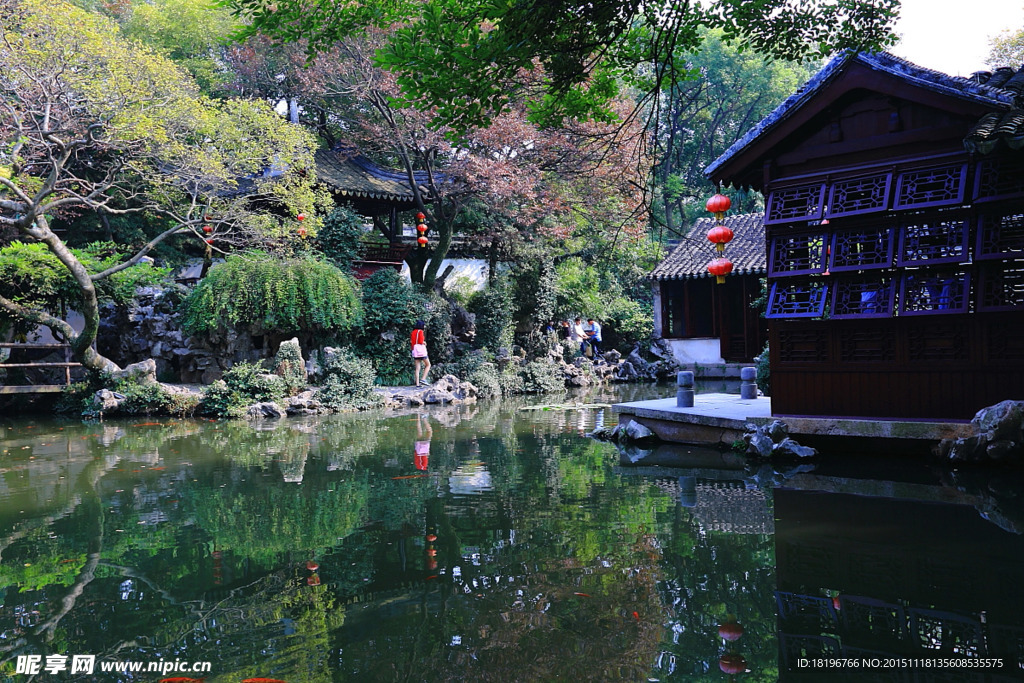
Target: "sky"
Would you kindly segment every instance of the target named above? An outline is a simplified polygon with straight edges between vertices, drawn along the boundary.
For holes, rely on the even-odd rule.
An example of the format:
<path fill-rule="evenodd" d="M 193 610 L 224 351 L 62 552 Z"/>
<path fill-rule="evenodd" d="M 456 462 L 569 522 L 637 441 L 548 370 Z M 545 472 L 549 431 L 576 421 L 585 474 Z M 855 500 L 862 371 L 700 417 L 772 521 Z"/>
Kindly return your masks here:
<path fill-rule="evenodd" d="M 986 69 L 984 62 L 990 50 L 990 40 L 1006 29 L 1013 31 L 1024 28 L 1024 0 L 902 0 L 901 18 L 895 30 L 903 39 L 891 52 L 918 65 L 953 75 L 967 76 L 976 71 Z M 1005 65 L 1018 67 L 1022 65 Z"/>

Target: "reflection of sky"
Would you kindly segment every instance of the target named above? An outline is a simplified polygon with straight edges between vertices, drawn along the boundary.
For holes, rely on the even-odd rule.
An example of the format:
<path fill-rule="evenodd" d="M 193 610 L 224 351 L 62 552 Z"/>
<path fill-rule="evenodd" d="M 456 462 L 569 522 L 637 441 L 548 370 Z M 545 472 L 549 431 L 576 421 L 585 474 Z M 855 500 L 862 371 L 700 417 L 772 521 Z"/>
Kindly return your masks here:
<path fill-rule="evenodd" d="M 479 461 L 472 461 L 463 464 L 451 473 L 449 477 L 449 486 L 452 494 L 461 495 L 477 495 L 493 489 L 492 479 L 490 474 L 483 463 Z"/>

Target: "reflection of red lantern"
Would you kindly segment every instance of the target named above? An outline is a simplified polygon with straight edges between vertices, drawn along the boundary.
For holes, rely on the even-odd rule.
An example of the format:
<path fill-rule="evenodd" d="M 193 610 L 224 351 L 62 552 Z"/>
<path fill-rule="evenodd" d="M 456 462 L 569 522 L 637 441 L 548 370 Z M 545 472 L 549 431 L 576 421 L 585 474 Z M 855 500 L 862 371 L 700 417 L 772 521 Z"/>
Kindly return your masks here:
<path fill-rule="evenodd" d="M 721 671 L 727 674 L 739 674 L 746 672 L 747 664 L 745 658 L 741 655 L 737 654 L 727 653 L 720 658 L 719 664 Z"/>
<path fill-rule="evenodd" d="M 311 560 L 306 562 L 306 568 L 312 572 L 316 572 L 319 568 L 318 562 Z"/>
<path fill-rule="evenodd" d="M 733 268 L 733 263 L 728 259 L 723 257 L 715 259 L 708 264 L 707 269 L 712 275 L 716 276 L 716 280 L 718 284 L 724 284 L 725 280 L 725 276 L 729 274 Z"/>
<path fill-rule="evenodd" d="M 417 243 L 422 247 L 426 247 L 428 243 L 428 238 L 424 235 L 420 235 L 417 239 Z"/>
<path fill-rule="evenodd" d="M 308 577 L 306 581 L 308 586 L 315 586 L 320 585 L 320 577 L 314 573 Z"/>
<path fill-rule="evenodd" d="M 212 226 L 208 225 L 203 225 L 202 228 L 203 232 L 207 234 L 211 233 L 213 229 Z"/>
<path fill-rule="evenodd" d="M 710 198 L 706 204 L 706 210 L 714 214 L 719 221 L 731 207 L 731 200 L 727 197 L 721 194 L 716 194 Z"/>
<path fill-rule="evenodd" d="M 425 539 L 429 542 L 433 542 L 437 540 L 437 536 L 434 534 L 428 534 Z"/>
<path fill-rule="evenodd" d="M 715 225 L 707 234 L 708 240 L 715 244 L 716 249 L 719 254 L 724 253 L 725 245 L 733 239 L 734 235 L 733 231 L 725 225 Z"/>
<path fill-rule="evenodd" d="M 738 640 L 744 634 L 744 629 L 741 624 L 734 622 L 727 622 L 720 625 L 718 629 L 719 636 L 723 639 L 730 642 Z"/>
<path fill-rule="evenodd" d="M 297 230 L 297 234 L 298 234 L 300 238 L 304 239 L 307 235 L 307 231 L 305 227 L 304 226 L 300 226 Z"/>
<path fill-rule="evenodd" d="M 437 569 L 438 565 L 437 559 L 431 558 L 427 560 L 427 568 L 431 570 L 433 570 Z"/>
<path fill-rule="evenodd" d="M 437 550 L 433 548 L 428 548 L 426 551 L 427 555 L 431 557 L 436 557 L 437 553 Z"/>
<path fill-rule="evenodd" d="M 306 217 L 304 213 L 299 213 L 296 218 L 297 218 L 298 221 L 304 221 Z"/>

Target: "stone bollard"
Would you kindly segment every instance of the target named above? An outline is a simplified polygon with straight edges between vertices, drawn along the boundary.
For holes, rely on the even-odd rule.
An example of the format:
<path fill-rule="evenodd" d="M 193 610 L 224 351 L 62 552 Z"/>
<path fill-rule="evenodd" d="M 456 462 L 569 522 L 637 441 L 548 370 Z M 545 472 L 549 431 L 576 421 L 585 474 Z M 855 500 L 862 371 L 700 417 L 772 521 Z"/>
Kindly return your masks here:
<path fill-rule="evenodd" d="M 756 367 L 742 367 L 740 373 L 741 380 L 740 391 L 741 399 L 756 399 L 758 395 L 758 390 L 756 382 Z"/>
<path fill-rule="evenodd" d="M 682 371 L 677 374 L 677 407 L 694 407 L 694 373 L 691 371 Z"/>

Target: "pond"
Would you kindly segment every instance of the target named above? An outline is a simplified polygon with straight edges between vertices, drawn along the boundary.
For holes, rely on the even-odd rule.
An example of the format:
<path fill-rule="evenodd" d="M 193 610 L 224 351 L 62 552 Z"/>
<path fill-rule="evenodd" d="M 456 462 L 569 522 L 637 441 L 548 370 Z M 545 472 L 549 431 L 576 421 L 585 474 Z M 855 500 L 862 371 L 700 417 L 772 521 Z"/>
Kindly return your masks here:
<path fill-rule="evenodd" d="M 622 465 L 615 447 L 584 436 L 614 414 L 593 404 L 670 395 L 674 387 L 623 387 L 597 394 L 427 409 L 400 414 L 365 413 L 275 422 L 145 419 L 96 423 L 26 419 L 0 422 L 0 681 L 240 681 L 258 678 L 301 683 L 325 681 L 860 681 L 1021 680 L 1024 676 L 1021 480 L 1015 475 L 947 471 L 900 456 L 827 457 L 812 465 L 750 468 L 736 455 L 679 446 L 658 459 L 673 466 L 635 468 Z M 543 403 L 585 403 L 580 409 Z"/>

